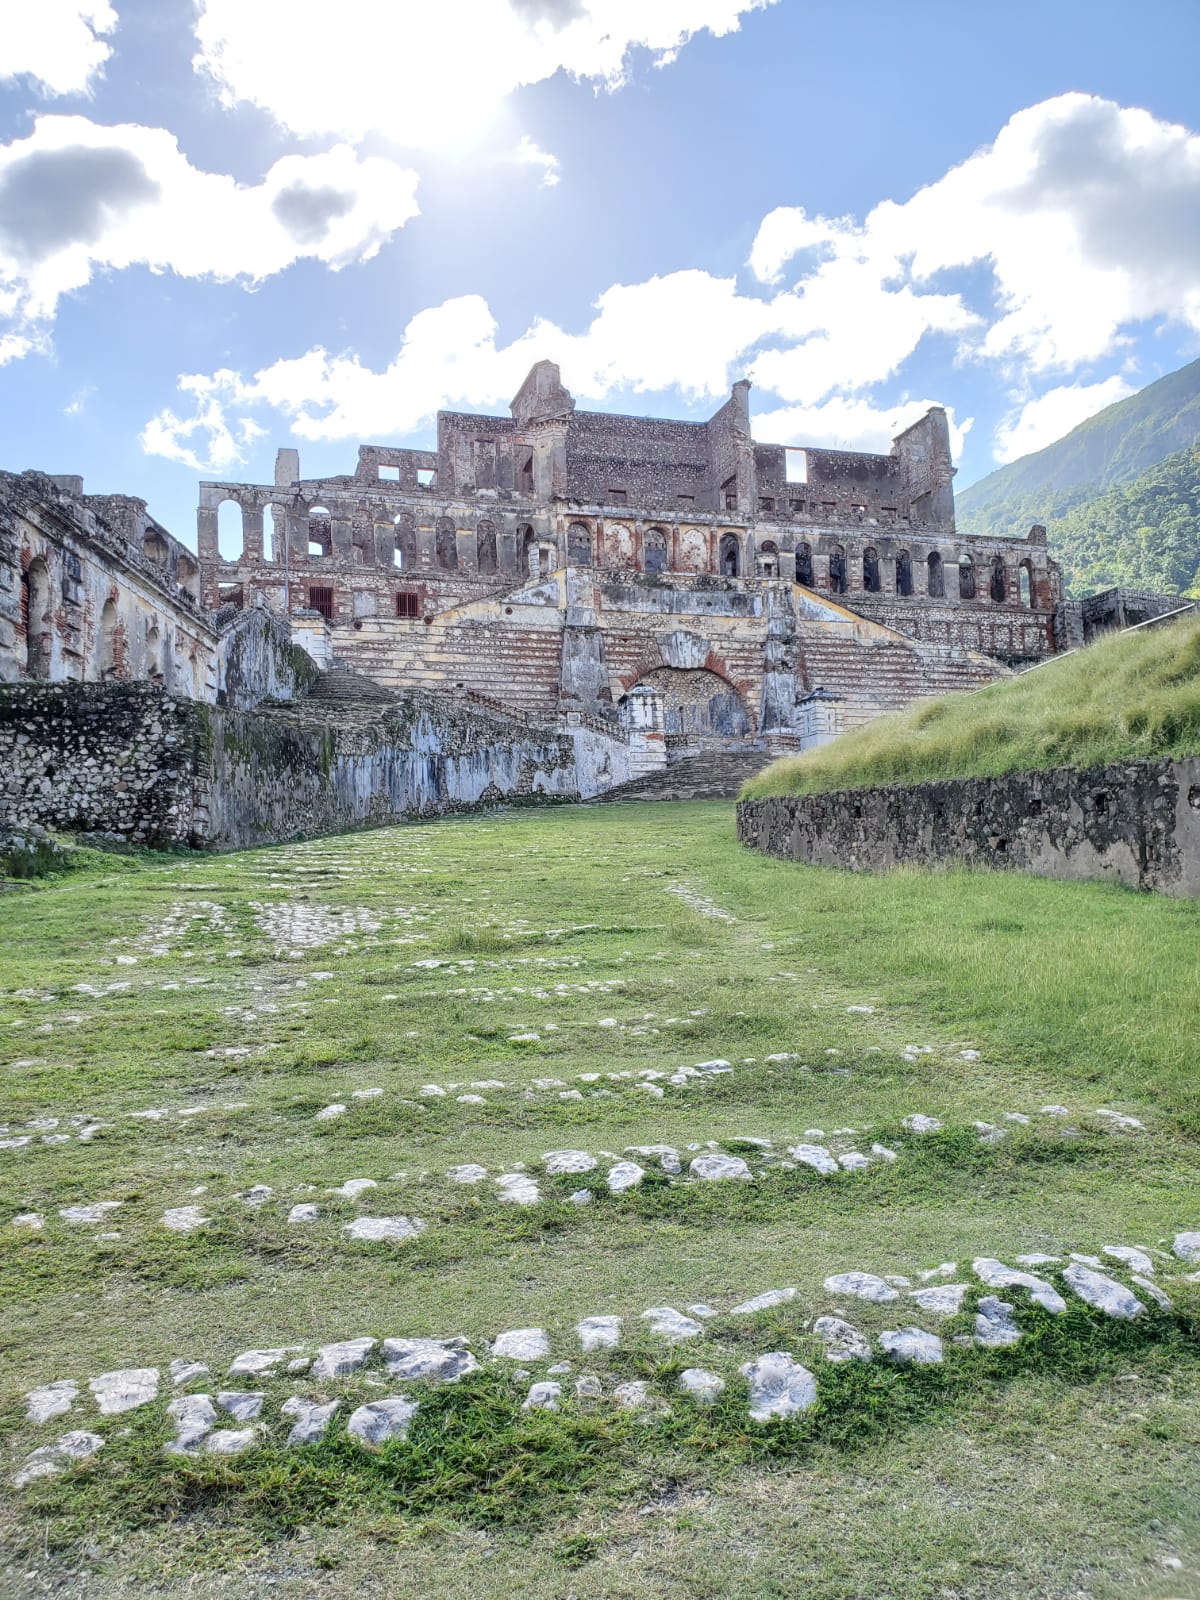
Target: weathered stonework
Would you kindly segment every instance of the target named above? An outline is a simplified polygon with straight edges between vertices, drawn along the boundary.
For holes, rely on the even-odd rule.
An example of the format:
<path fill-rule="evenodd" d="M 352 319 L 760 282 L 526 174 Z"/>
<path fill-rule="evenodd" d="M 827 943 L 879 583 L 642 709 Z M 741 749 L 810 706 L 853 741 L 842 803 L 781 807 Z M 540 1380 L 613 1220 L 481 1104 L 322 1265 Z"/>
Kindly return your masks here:
<path fill-rule="evenodd" d="M 646 717 L 628 696 L 659 694 L 651 715 L 664 737 L 693 749 L 771 738 L 802 746 L 918 696 L 985 682 L 1012 663 L 1040 659 L 1056 647 L 1052 624 L 1062 585 L 1040 528 L 1021 541 L 963 539 L 956 534 L 946 413 L 935 407 L 880 455 L 757 444 L 751 437 L 747 381 L 705 424 L 579 412 L 552 362 L 533 367 L 505 418 L 440 412 L 436 452 L 362 446 L 354 475 L 305 481 L 296 450 L 279 451 L 274 485 L 203 482 L 198 515 L 198 546 L 206 601 L 244 606 L 259 596 L 276 610 L 328 619 L 333 656 L 384 682 L 460 694 L 481 693 L 546 719 L 579 708 L 635 728 Z M 682 628 L 696 640 L 695 661 L 673 662 L 669 639 Z M 661 677 L 664 669 L 711 675 L 695 688 Z"/>
<path fill-rule="evenodd" d="M 1080 771 L 1066 768 L 983 779 L 963 779 L 743 801 L 736 808 L 739 841 L 771 855 L 808 864 L 880 871 L 900 865 L 990 867 L 1066 879 L 1100 879 L 1181 896 L 1200 896 L 1200 757 L 1176 762 L 1131 762 Z"/>
<path fill-rule="evenodd" d="M 493 712 L 419 694 L 368 707 L 311 701 L 240 712 L 168 695 L 153 685 L 23 684 L 0 687 L 0 836 L 45 827 L 147 846 L 240 847 L 461 810 L 502 801 L 587 798 L 630 775 L 628 741 L 583 727 L 556 734 Z"/>
<path fill-rule="evenodd" d="M 196 557 L 148 515 L 145 502 L 125 495 L 84 495 L 80 478 L 0 472 L 0 683 L 29 681 L 110 684 L 144 682 L 189 699 L 247 707 L 265 698 L 288 699 L 309 680 L 312 665 L 291 647 L 288 621 L 263 607 L 208 612 L 200 604 L 200 575 Z"/>

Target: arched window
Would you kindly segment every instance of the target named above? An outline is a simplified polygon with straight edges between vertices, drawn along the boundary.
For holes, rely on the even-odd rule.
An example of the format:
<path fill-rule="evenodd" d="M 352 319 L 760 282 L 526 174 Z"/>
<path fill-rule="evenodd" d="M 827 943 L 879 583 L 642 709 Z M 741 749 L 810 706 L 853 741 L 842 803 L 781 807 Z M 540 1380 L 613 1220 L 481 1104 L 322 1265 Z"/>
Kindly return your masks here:
<path fill-rule="evenodd" d="M 224 500 L 218 508 L 218 553 L 220 560 L 228 562 L 236 562 L 242 559 L 244 552 L 244 533 L 242 508 L 236 501 Z"/>
<path fill-rule="evenodd" d="M 944 575 L 942 557 L 937 551 L 931 551 L 927 559 L 927 595 L 932 598 L 944 598 Z"/>
<path fill-rule="evenodd" d="M 456 530 L 453 523 L 447 518 L 441 518 L 437 523 L 435 537 L 435 549 L 437 565 L 442 569 L 448 571 L 456 571 L 458 562 Z"/>
<path fill-rule="evenodd" d="M 99 658 L 99 674 L 102 680 L 117 676 L 117 658 L 116 639 L 118 615 L 115 602 L 110 598 L 105 601 L 101 612 L 100 623 Z"/>
<path fill-rule="evenodd" d="M 415 564 L 416 552 L 416 543 L 414 519 L 410 513 L 400 513 L 394 519 L 394 541 L 393 564 L 396 569 L 407 568 Z"/>
<path fill-rule="evenodd" d="M 847 585 L 847 574 L 845 552 L 841 546 L 837 545 L 832 548 L 829 555 L 829 589 L 832 594 L 845 594 Z"/>
<path fill-rule="evenodd" d="M 477 569 L 481 575 L 494 575 L 497 571 L 497 550 L 495 525 L 486 519 L 478 524 L 476 535 L 477 555 Z"/>
<path fill-rule="evenodd" d="M 143 537 L 143 550 L 147 559 L 157 566 L 165 565 L 169 553 L 166 541 L 162 535 L 153 527 L 148 527 Z"/>
<path fill-rule="evenodd" d="M 741 576 L 741 555 L 740 542 L 735 534 L 725 534 L 720 541 L 719 550 L 719 570 L 721 575 L 735 578 Z"/>
<path fill-rule="evenodd" d="M 521 570 L 533 577 L 538 576 L 537 541 L 536 536 L 532 527 L 526 526 L 518 532 L 518 544 Z"/>
<path fill-rule="evenodd" d="M 181 552 L 178 558 L 177 574 L 181 591 L 191 596 L 193 600 L 199 601 L 199 568 L 197 564 L 189 555 Z"/>
<path fill-rule="evenodd" d="M 24 578 L 26 623 L 26 649 L 27 671 L 31 677 L 42 679 L 50 677 L 51 661 L 51 604 L 49 571 L 46 561 L 39 557 L 30 563 Z"/>
<path fill-rule="evenodd" d="M 1005 568 L 1002 556 L 997 554 L 992 557 L 989 591 L 992 602 L 1003 603 L 1007 598 L 1007 584 Z"/>
<path fill-rule="evenodd" d="M 590 531 L 585 524 L 575 522 L 569 526 L 567 535 L 568 565 L 575 566 L 590 566 L 592 562 L 592 547 Z"/>
<path fill-rule="evenodd" d="M 644 570 L 649 573 L 663 573 L 667 567 L 667 544 L 666 537 L 662 530 L 655 528 L 646 533 L 644 541 Z"/>
<path fill-rule="evenodd" d="M 863 589 L 869 593 L 879 593 L 881 588 L 879 559 L 877 550 L 872 546 L 867 546 L 863 552 Z"/>
<path fill-rule="evenodd" d="M 813 566 L 811 546 L 805 542 L 798 545 L 796 549 L 796 582 L 804 586 L 811 587 L 813 582 Z"/>
<path fill-rule="evenodd" d="M 973 600 L 976 596 L 976 587 L 974 566 L 970 555 L 965 553 L 959 557 L 959 598 L 965 600 Z"/>
<path fill-rule="evenodd" d="M 330 513 L 327 508 L 320 506 L 310 508 L 308 519 L 308 555 L 312 560 L 332 557 L 332 533 Z"/>
<path fill-rule="evenodd" d="M 1021 563 L 1019 568 L 1020 598 L 1021 604 L 1027 608 L 1032 608 L 1032 576 L 1030 564 L 1026 561 Z"/>
<path fill-rule="evenodd" d="M 907 598 L 913 594 L 913 582 L 911 557 L 909 551 L 903 550 L 896 555 L 896 594 Z"/>
<path fill-rule="evenodd" d="M 763 542 L 759 547 L 756 559 L 756 565 L 758 576 L 765 578 L 777 578 L 779 574 L 779 563 L 778 548 L 775 542 L 769 540 Z"/>

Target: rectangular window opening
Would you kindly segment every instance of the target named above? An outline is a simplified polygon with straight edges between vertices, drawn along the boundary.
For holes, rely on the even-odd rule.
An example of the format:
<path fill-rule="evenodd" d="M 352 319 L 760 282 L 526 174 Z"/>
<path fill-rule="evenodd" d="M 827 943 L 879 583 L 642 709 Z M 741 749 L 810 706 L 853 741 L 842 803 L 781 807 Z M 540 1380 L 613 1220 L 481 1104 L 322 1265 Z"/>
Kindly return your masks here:
<path fill-rule="evenodd" d="M 334 615 L 334 591 L 333 587 L 309 585 L 308 593 L 309 607 L 327 620 L 332 620 Z"/>
<path fill-rule="evenodd" d="M 415 619 L 419 614 L 418 595 L 414 592 L 402 591 L 395 594 L 395 614 L 397 618 Z"/>
<path fill-rule="evenodd" d="M 436 476 L 435 469 L 429 468 L 418 468 L 416 472 L 417 484 L 419 488 L 434 488 Z"/>
<path fill-rule="evenodd" d="M 380 464 L 378 468 L 378 476 L 380 480 L 399 482 L 400 476 L 400 466 L 384 465 Z"/>
<path fill-rule="evenodd" d="M 807 453 L 805 449 L 788 447 L 785 451 L 786 471 L 786 482 L 791 483 L 807 483 Z"/>

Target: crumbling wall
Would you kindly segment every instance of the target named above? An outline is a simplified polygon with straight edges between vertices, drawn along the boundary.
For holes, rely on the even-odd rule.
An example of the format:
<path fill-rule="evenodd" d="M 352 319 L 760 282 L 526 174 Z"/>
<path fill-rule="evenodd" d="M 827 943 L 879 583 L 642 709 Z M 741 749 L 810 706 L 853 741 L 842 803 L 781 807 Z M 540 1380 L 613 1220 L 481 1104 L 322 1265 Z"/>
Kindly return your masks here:
<path fill-rule="evenodd" d="M 29 682 L 0 688 L 0 830 L 19 830 L 33 825 L 74 833 L 97 834 L 126 842 L 160 848 L 203 843 L 206 831 L 210 756 L 208 723 L 198 703 L 171 696 L 148 684 L 81 685 L 72 683 L 42 684 Z"/>
<path fill-rule="evenodd" d="M 559 734 L 437 696 L 409 696 L 386 707 L 298 702 L 246 710 L 210 706 L 165 694 L 152 685 L 19 684 L 0 687 L 0 834 L 40 827 L 149 846 L 240 847 L 382 824 L 410 816 L 437 815 L 503 801 L 586 798 L 630 776 L 628 743 L 582 726 Z"/>
<path fill-rule="evenodd" d="M 878 871 L 901 865 L 991 867 L 1071 880 L 1099 879 L 1182 896 L 1200 897 L 1200 757 L 1177 762 L 1132 762 L 1092 768 L 1016 773 L 990 779 L 957 779 L 907 786 L 888 786 L 739 802 L 736 825 L 740 841 L 768 854 L 813 865 Z"/>
<path fill-rule="evenodd" d="M 387 823 L 403 817 L 439 815 L 507 801 L 541 798 L 579 799 L 579 780 L 572 737 L 523 727 L 506 719 L 492 719 L 427 696 L 365 715 L 343 706 L 316 716 L 312 707 L 293 713 L 277 707 L 247 713 L 217 712 L 213 717 L 212 769 L 207 843 L 219 847 L 240 847 Z"/>
<path fill-rule="evenodd" d="M 306 651 L 293 642 L 289 620 L 261 605 L 233 614 L 222 631 L 219 652 L 218 703 L 239 710 L 249 710 L 264 700 L 289 701 L 311 688 L 318 677 L 318 668 Z"/>

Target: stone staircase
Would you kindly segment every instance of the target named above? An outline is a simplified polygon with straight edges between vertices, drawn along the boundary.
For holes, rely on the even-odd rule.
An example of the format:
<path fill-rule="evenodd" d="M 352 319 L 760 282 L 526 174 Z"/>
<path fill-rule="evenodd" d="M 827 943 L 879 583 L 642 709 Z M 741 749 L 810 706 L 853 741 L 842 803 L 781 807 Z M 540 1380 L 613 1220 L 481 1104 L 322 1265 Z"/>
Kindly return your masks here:
<path fill-rule="evenodd" d="M 676 761 L 650 775 L 616 787 L 597 797 L 597 803 L 631 800 L 663 801 L 706 800 L 735 800 L 743 783 L 763 769 L 775 757 L 760 748 L 732 751 L 708 751 Z"/>
<path fill-rule="evenodd" d="M 373 679 L 344 665 L 336 663 L 320 674 L 309 695 L 309 700 L 327 705 L 353 705 L 394 703 L 398 698 L 395 693 Z"/>

